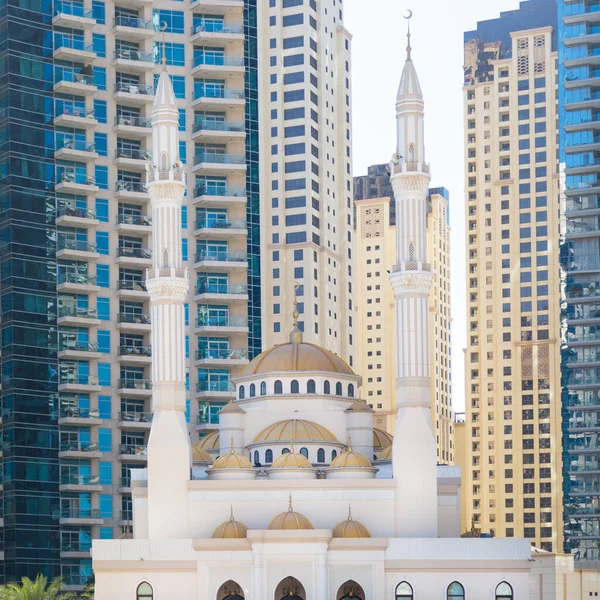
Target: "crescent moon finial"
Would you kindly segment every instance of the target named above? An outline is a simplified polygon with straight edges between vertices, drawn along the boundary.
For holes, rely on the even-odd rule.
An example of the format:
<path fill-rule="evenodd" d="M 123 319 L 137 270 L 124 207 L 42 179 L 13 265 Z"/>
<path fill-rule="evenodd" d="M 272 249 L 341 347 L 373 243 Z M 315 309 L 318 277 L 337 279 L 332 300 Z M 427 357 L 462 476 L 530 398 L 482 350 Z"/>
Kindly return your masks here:
<path fill-rule="evenodd" d="M 407 60 L 411 60 L 411 47 L 410 40 L 411 36 L 410 29 L 410 20 L 413 16 L 413 10 L 408 9 L 404 12 L 403 16 L 407 21 L 407 25 L 408 29 L 407 34 Z"/>
<path fill-rule="evenodd" d="M 164 33 L 165 31 L 168 27 L 168 23 L 165 21 L 161 21 L 159 25 L 159 29 L 163 32 L 162 49 L 162 60 L 163 70 L 166 70 L 166 64 L 167 62 L 166 55 L 165 38 Z"/>

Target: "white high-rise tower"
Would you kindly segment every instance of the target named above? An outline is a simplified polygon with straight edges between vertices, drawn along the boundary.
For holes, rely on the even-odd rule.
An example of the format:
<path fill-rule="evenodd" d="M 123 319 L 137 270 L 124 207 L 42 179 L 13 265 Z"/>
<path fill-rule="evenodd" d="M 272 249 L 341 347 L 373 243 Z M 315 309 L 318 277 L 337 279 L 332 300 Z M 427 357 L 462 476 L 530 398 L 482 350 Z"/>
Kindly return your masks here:
<path fill-rule="evenodd" d="M 396 229 L 397 245 L 396 265 L 392 267 L 390 279 L 394 291 L 397 329 L 397 373 L 396 396 L 397 415 L 393 451 L 393 476 L 396 482 L 396 536 L 401 537 L 437 537 L 437 504 L 436 447 L 430 415 L 431 381 L 429 349 L 428 299 L 433 277 L 431 268 L 427 261 L 427 236 L 426 232 L 427 202 L 430 177 L 429 166 L 425 161 L 424 136 L 424 101 L 411 55 L 410 32 L 408 36 L 407 58 L 402 75 L 396 103 L 397 131 L 397 152 L 390 165 L 391 179 L 396 203 L 397 225 Z"/>
<path fill-rule="evenodd" d="M 151 201 L 153 230 L 153 268 L 148 272 L 147 285 L 151 300 L 152 332 L 152 347 L 157 350 L 152 357 L 153 409 L 154 416 L 148 444 L 148 538 L 153 539 L 168 539 L 186 537 L 189 525 L 187 486 L 191 471 L 191 448 L 185 416 L 185 363 L 184 304 L 188 291 L 188 275 L 182 260 L 181 235 L 181 208 L 185 190 L 185 176 L 178 154 L 178 112 L 171 80 L 164 69 L 160 76 L 152 113 L 153 143 L 153 164 L 147 166 L 147 186 Z"/>

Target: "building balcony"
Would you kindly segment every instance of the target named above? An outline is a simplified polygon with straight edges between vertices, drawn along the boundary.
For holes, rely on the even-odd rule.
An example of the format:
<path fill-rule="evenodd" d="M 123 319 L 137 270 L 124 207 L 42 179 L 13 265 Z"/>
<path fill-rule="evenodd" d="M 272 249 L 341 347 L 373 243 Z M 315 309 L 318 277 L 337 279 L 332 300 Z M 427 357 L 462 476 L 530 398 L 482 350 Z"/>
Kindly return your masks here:
<path fill-rule="evenodd" d="M 70 71 L 63 70 L 58 73 L 52 90 L 57 93 L 82 96 L 95 94 L 98 90 L 97 86 L 95 85 L 93 76 L 80 73 L 74 73 Z"/>
<path fill-rule="evenodd" d="M 195 334 L 213 334 L 217 335 L 234 334 L 244 334 L 248 332 L 248 321 L 247 317 L 229 316 L 219 316 L 206 315 L 197 317 L 195 325 Z"/>
<path fill-rule="evenodd" d="M 113 20 L 113 32 L 116 37 L 121 40 L 135 41 L 139 41 L 153 37 L 154 33 L 154 27 L 152 21 L 148 21 L 134 17 L 122 16 L 116 16 Z M 122 49 L 120 53 L 124 52 Z"/>
<path fill-rule="evenodd" d="M 58 385 L 58 392 L 78 392 L 89 393 L 100 392 L 103 387 L 99 385 L 98 378 L 94 376 L 79 376 L 75 375 L 75 376 L 60 378 Z"/>
<path fill-rule="evenodd" d="M 93 360 L 101 358 L 101 354 L 98 350 L 98 344 L 89 342 L 81 344 L 73 343 L 69 343 L 59 344 L 57 356 L 60 359 L 70 359 Z"/>
<path fill-rule="evenodd" d="M 121 412 L 119 415 L 119 427 L 136 430 L 150 430 L 152 423 L 153 413 L 149 412 Z"/>
<path fill-rule="evenodd" d="M 59 240 L 59 244 L 57 245 L 56 256 L 58 258 L 78 260 L 93 261 L 99 257 L 99 254 L 95 245 L 82 240 L 65 239 L 63 240 Z"/>
<path fill-rule="evenodd" d="M 85 588 L 90 579 L 90 575 L 79 573 L 68 572 L 62 574 L 63 584 L 60 592 L 82 592 Z"/>
<path fill-rule="evenodd" d="M 126 526 L 132 526 L 133 522 L 133 510 L 121 510 L 119 516 L 119 526 L 123 527 Z"/>
<path fill-rule="evenodd" d="M 63 160 L 79 162 L 90 162 L 98 158 L 98 154 L 95 148 L 95 144 L 77 140 L 70 139 L 64 139 L 56 146 L 54 153 L 54 158 L 58 160 Z"/>
<path fill-rule="evenodd" d="M 56 36 L 53 54 L 53 58 L 57 60 L 80 63 L 88 65 L 94 61 L 97 57 L 92 44 L 85 42 L 82 36 L 72 35 L 62 33 Z"/>
<path fill-rule="evenodd" d="M 140 462 L 145 463 L 147 460 L 147 445 L 121 444 L 119 450 L 119 460 L 123 461 L 134 462 Z"/>
<path fill-rule="evenodd" d="M 219 272 L 243 269 L 244 270 L 248 268 L 247 254 L 243 252 L 202 251 L 195 254 L 194 262 L 194 269 L 199 269 L 208 271 Z"/>
<path fill-rule="evenodd" d="M 91 28 L 97 23 L 93 16 L 93 10 L 85 8 L 83 2 L 71 2 L 63 0 L 55 3 L 55 9 L 52 21 L 52 26 L 65 28 L 83 30 Z"/>
<path fill-rule="evenodd" d="M 195 301 L 236 302 L 248 302 L 248 292 L 246 284 L 223 284 L 201 283 L 196 286 L 195 295 Z"/>
<path fill-rule="evenodd" d="M 131 493 L 131 480 L 130 476 L 125 478 L 120 478 L 118 492 L 122 494 L 125 493 Z"/>
<path fill-rule="evenodd" d="M 70 407 L 61 408 L 59 415 L 58 422 L 59 425 L 87 426 L 85 427 L 101 425 L 102 420 L 97 409 L 86 409 L 68 406 Z"/>
<path fill-rule="evenodd" d="M 224 175 L 238 173 L 244 173 L 246 169 L 245 155 L 226 154 L 200 153 L 195 156 L 194 160 L 193 171 L 198 174 L 203 175 Z"/>
<path fill-rule="evenodd" d="M 246 135 L 245 130 L 245 124 L 241 122 L 216 121 L 204 119 L 199 119 L 194 122 L 192 140 L 200 140 L 208 142 L 220 142 L 227 141 L 244 140 Z"/>
<path fill-rule="evenodd" d="M 222 400 L 227 401 L 235 396 L 235 391 L 233 385 L 230 381 L 199 381 L 196 386 L 196 398 L 207 399 Z"/>
<path fill-rule="evenodd" d="M 243 12 L 244 4 L 244 0 L 195 0 L 191 5 L 190 9 L 194 11 L 196 10 L 200 10 L 209 14 L 218 14 L 241 13 Z"/>
<path fill-rule="evenodd" d="M 209 219 L 201 218 L 196 221 L 195 225 L 194 236 L 200 239 L 208 239 L 212 240 L 225 239 L 229 239 L 237 237 L 247 237 L 247 224 L 245 220 L 213 219 Z"/>
<path fill-rule="evenodd" d="M 93 444 L 77 442 L 68 442 L 66 443 L 61 443 L 59 451 L 59 458 L 88 459 L 97 459 L 102 458 L 102 452 L 99 451 L 99 446 L 95 443 Z"/>
<path fill-rule="evenodd" d="M 129 203 L 144 204 L 149 201 L 149 197 L 146 186 L 142 182 L 118 181 L 115 186 L 115 197 L 119 200 L 126 201 Z"/>
<path fill-rule="evenodd" d="M 99 221 L 96 217 L 95 211 L 79 209 L 69 205 L 59 205 L 56 218 L 55 224 L 58 225 L 82 228 L 94 228 L 99 225 Z"/>
<path fill-rule="evenodd" d="M 115 152 L 115 164 L 119 167 L 134 171 L 144 172 L 147 165 L 152 159 L 152 154 L 148 151 L 137 149 L 128 149 L 118 148 Z"/>
<path fill-rule="evenodd" d="M 86 492 L 100 492 L 104 489 L 100 482 L 99 476 L 83 475 L 70 475 L 66 476 L 61 476 L 59 491 L 72 492 L 77 492 L 81 493 Z"/>
<path fill-rule="evenodd" d="M 84 274 L 68 272 L 67 273 L 59 271 L 57 281 L 57 291 L 61 291 L 77 293 L 96 293 L 100 288 L 97 284 L 97 278 Z"/>
<path fill-rule="evenodd" d="M 83 508 L 69 508 L 60 510 L 55 513 L 55 518 L 59 519 L 61 525 L 102 525 L 105 521 L 101 518 L 99 509 Z"/>
<path fill-rule="evenodd" d="M 248 350 L 245 348 L 201 348 L 196 351 L 195 356 L 195 364 L 198 366 L 222 366 L 222 367 L 246 365 L 249 361 L 248 356 Z"/>
<path fill-rule="evenodd" d="M 96 183 L 95 177 L 87 175 L 83 175 L 69 170 L 65 170 L 60 173 L 58 182 L 55 185 L 55 192 L 60 193 L 90 195 L 94 195 L 100 190 Z"/>
<path fill-rule="evenodd" d="M 117 225 L 116 230 L 119 231 L 141 234 L 147 234 L 152 232 L 152 219 L 150 216 L 136 215 L 118 215 L 117 220 Z"/>
<path fill-rule="evenodd" d="M 600 12 L 598 12 L 597 7 L 590 5 L 586 8 L 585 3 L 581 2 L 571 4 L 569 3 L 565 3 L 565 13 L 563 17 L 563 21 L 566 25 L 581 22 L 590 23 L 595 23 L 600 22 Z"/>
<path fill-rule="evenodd" d="M 151 364 L 152 350 L 150 346 L 119 346 L 117 362 L 128 364 Z"/>
<path fill-rule="evenodd" d="M 135 50 L 119 49 L 114 51 L 112 64 L 121 72 L 136 73 L 143 73 L 147 71 L 153 71 L 155 67 L 154 58 L 152 53 L 142 52 Z"/>
<path fill-rule="evenodd" d="M 152 380 L 148 379 L 119 379 L 118 384 L 118 393 L 130 396 L 137 396 L 148 397 L 152 395 Z"/>
<path fill-rule="evenodd" d="M 119 115 L 115 117 L 115 123 L 114 130 L 118 135 L 129 138 L 138 139 L 144 139 L 152 134 L 152 128 L 151 119 Z"/>
<path fill-rule="evenodd" d="M 146 104 L 151 104 L 154 100 L 154 87 L 150 85 L 146 85 L 126 83 L 116 83 L 113 98 L 117 103 L 121 103 L 128 105 L 142 106 Z"/>
<path fill-rule="evenodd" d="M 243 25 L 237 24 L 205 22 L 201 22 L 192 27 L 191 34 L 191 43 L 197 42 L 208 45 L 225 46 L 225 45 L 244 41 L 244 34 Z"/>
<path fill-rule="evenodd" d="M 217 90 L 206 91 L 195 94 L 191 104 L 191 108 L 201 108 L 207 110 L 221 110 L 245 107 L 245 95 L 244 90 L 222 89 L 215 89 Z"/>
<path fill-rule="evenodd" d="M 57 325 L 80 325 L 88 327 L 93 326 L 97 326 L 101 324 L 97 311 L 94 309 L 80 308 L 69 306 L 59 306 Z"/>
<path fill-rule="evenodd" d="M 140 299 L 144 300 L 149 298 L 149 294 L 146 287 L 145 283 L 141 281 L 119 280 L 117 284 L 117 296 L 122 297 Z"/>
<path fill-rule="evenodd" d="M 122 247 L 117 249 L 117 253 L 116 264 L 137 267 L 149 267 L 152 263 L 152 249 Z"/>
<path fill-rule="evenodd" d="M 139 9 L 143 8 L 147 6 L 153 6 L 153 0 L 117 0 L 116 5 L 120 7 Z"/>
<path fill-rule="evenodd" d="M 151 331 L 151 317 L 149 314 L 125 313 L 119 313 L 117 319 L 117 329 L 122 330 L 139 332 L 137 331 L 146 332 Z"/>
<path fill-rule="evenodd" d="M 56 126 L 66 127 L 80 129 L 92 128 L 98 125 L 98 121 L 95 117 L 95 111 L 76 107 L 64 107 L 62 111 L 57 111 L 54 118 L 53 123 Z"/>
<path fill-rule="evenodd" d="M 244 62 L 244 58 L 240 56 L 198 56 L 193 59 L 191 74 L 194 77 L 198 77 L 215 78 L 231 76 L 243 76 L 245 71 Z"/>
<path fill-rule="evenodd" d="M 219 418 L 218 414 L 211 413 L 207 411 L 197 415 L 196 426 L 196 431 L 202 432 L 206 432 L 213 431 L 219 428 Z"/>
<path fill-rule="evenodd" d="M 91 549 L 91 545 L 88 541 L 88 543 L 65 543 L 61 544 L 60 557 L 63 559 L 83 559 L 90 558 Z"/>
<path fill-rule="evenodd" d="M 195 188 L 194 193 L 193 204 L 208 208 L 226 208 L 232 206 L 245 206 L 247 202 L 246 191 L 245 187 L 221 186 L 216 187 L 210 186 L 200 185 Z"/>

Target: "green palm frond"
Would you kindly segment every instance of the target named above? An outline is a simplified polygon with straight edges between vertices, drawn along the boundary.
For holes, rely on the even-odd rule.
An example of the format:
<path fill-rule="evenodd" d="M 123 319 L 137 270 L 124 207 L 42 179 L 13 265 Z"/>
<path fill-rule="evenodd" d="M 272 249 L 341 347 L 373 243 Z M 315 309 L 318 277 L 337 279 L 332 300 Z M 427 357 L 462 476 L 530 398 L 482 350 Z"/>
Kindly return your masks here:
<path fill-rule="evenodd" d="M 35 581 L 23 576 L 21 583 L 13 582 L 0 586 L 0 600 L 72 600 L 75 594 L 62 592 L 61 591 L 63 584 L 62 578 L 58 577 L 49 582 L 44 575 L 38 574 Z"/>

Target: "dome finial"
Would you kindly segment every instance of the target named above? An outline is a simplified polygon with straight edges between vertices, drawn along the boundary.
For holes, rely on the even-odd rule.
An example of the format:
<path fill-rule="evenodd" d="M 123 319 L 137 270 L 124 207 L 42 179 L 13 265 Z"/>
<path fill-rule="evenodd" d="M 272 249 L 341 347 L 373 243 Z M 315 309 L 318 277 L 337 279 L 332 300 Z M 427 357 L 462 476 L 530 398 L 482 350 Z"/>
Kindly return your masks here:
<path fill-rule="evenodd" d="M 234 439 L 233 435 L 231 435 L 230 442 L 230 452 L 231 454 L 235 454 L 235 448 Z"/>
<path fill-rule="evenodd" d="M 163 32 L 162 47 L 162 59 L 163 71 L 166 71 L 166 66 L 167 62 L 166 55 L 165 38 L 164 33 L 168 26 L 167 22 L 163 21 L 161 21 L 159 29 Z"/>
<path fill-rule="evenodd" d="M 294 310 L 292 315 L 294 320 L 292 333 L 291 331 L 290 336 L 290 342 L 295 343 L 302 343 L 303 339 L 302 333 L 299 328 L 299 316 L 300 314 L 298 308 L 298 291 L 301 285 L 296 282 L 294 285 Z"/>
<path fill-rule="evenodd" d="M 352 440 L 350 434 L 348 437 L 348 451 L 351 452 L 352 452 Z"/>
<path fill-rule="evenodd" d="M 292 494 L 291 491 L 289 497 L 288 512 L 293 512 L 292 498 Z"/>
<path fill-rule="evenodd" d="M 405 11 L 404 17 L 407 21 L 407 25 L 408 29 L 407 34 L 407 60 L 411 60 L 411 49 L 412 51 L 410 39 L 411 38 L 410 27 L 410 19 L 412 18 L 413 14 L 412 10 L 408 9 L 410 10 Z"/>
<path fill-rule="evenodd" d="M 233 522 L 235 521 L 234 516 L 233 507 L 231 503 L 230 508 L 230 521 Z"/>
<path fill-rule="evenodd" d="M 348 521 L 351 521 L 352 520 L 351 505 L 352 504 L 349 504 Z"/>

